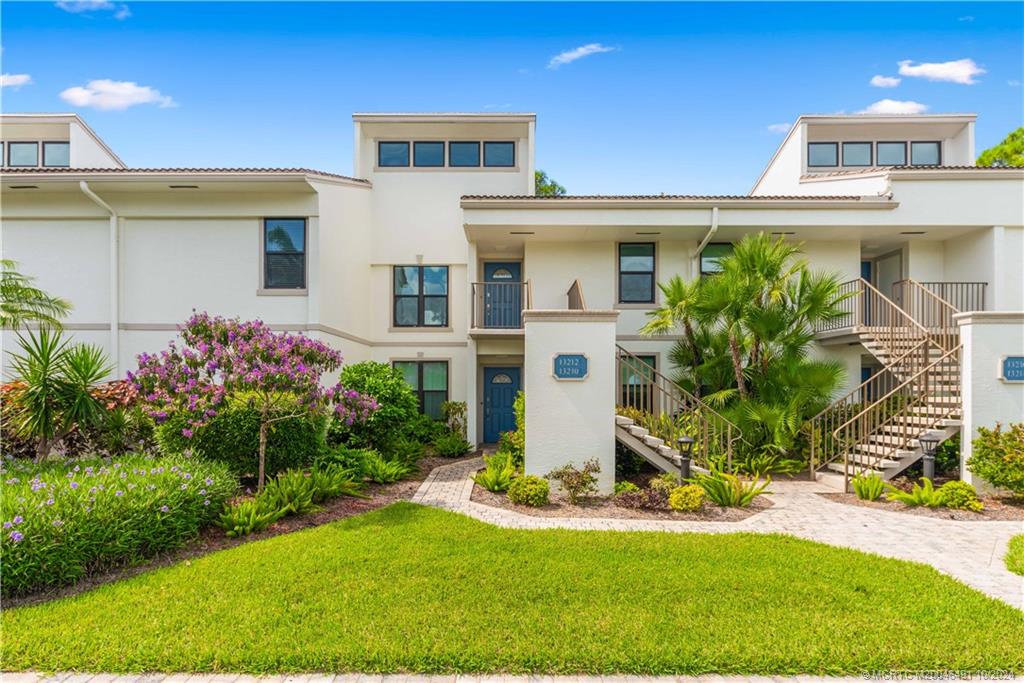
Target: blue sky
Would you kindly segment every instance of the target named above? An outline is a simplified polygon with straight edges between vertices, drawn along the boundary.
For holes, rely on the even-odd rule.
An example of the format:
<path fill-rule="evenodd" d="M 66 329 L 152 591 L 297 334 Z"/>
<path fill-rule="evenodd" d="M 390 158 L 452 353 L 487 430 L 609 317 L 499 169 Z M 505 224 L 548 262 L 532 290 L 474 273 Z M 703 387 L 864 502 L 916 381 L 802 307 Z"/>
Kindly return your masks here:
<path fill-rule="evenodd" d="M 3 112 L 72 111 L 81 114 L 130 166 L 303 166 L 344 173 L 351 171 L 352 111 L 530 111 L 538 113 L 537 163 L 575 193 L 746 193 L 782 138 L 781 127 L 801 113 L 859 112 L 884 99 L 881 108 L 979 113 L 976 135 L 979 152 L 1024 122 L 1024 3 L 1007 3 L 587 4 L 504 4 L 166 3 L 68 0 L 64 2 L 3 2 L 0 6 Z"/>

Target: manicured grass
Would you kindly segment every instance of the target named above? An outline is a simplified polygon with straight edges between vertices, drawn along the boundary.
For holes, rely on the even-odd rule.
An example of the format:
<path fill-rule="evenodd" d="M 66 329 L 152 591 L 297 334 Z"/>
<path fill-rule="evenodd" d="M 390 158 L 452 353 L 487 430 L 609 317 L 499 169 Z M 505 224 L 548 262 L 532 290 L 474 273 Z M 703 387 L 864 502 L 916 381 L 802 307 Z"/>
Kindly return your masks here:
<path fill-rule="evenodd" d="M 74 598 L 3 613 L 3 667 L 8 670 L 205 671 L 273 672 L 321 671 L 739 673 L 853 673 L 867 670 L 1024 669 L 1024 614 L 920 565 L 886 559 L 781 536 L 501 530 L 455 514 L 403 503 L 337 523 L 246 545 L 110 585 Z"/>
<path fill-rule="evenodd" d="M 1009 547 L 1004 559 L 1007 568 L 1012 572 L 1024 576 L 1024 534 L 1015 536 L 1010 540 Z"/>

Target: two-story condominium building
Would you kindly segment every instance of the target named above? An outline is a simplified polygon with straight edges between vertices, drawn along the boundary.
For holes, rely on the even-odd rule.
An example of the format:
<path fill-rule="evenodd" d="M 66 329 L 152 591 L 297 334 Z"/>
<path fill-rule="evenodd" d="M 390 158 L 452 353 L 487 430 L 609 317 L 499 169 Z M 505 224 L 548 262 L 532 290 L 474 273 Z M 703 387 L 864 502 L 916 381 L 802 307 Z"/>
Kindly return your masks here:
<path fill-rule="evenodd" d="M 906 349 L 923 342 L 936 371 L 956 377 L 957 393 L 922 408 L 923 427 L 955 432 L 962 418 L 960 342 L 944 337 L 959 312 L 1024 310 L 1024 169 L 974 167 L 974 115 L 882 116 L 804 116 L 799 118 L 749 194 L 730 196 L 661 195 L 540 197 L 534 195 L 534 114 L 355 114 L 352 177 L 299 168 L 129 168 L 75 115 L 3 115 L 2 117 L 2 252 L 47 290 L 75 304 L 65 327 L 77 337 L 104 346 L 121 374 L 133 367 L 136 354 L 162 348 L 193 309 L 263 320 L 282 330 L 302 331 L 342 349 L 347 363 L 373 359 L 400 367 L 430 415 L 447 399 L 468 402 L 470 441 L 491 442 L 512 426 L 512 397 L 551 376 L 551 352 L 574 352 L 588 336 L 564 314 L 565 328 L 545 328 L 541 354 L 530 357 L 530 320 L 543 321 L 545 311 L 601 312 L 613 332 L 603 345 L 611 362 L 625 354 L 651 367 L 654 377 L 668 374 L 671 337 L 647 338 L 638 331 L 660 299 L 657 283 L 676 273 L 690 280 L 716 272 L 717 260 L 745 235 L 765 231 L 802 243 L 812 267 L 838 272 L 854 295 L 846 320 L 819 332 L 817 353 L 843 361 L 850 380 L 839 399 L 880 373 L 905 381 L 919 369 L 899 365 Z M 896 430 L 888 436 L 879 429 L 863 435 L 862 463 L 893 475 L 920 453 L 917 441 Z M 630 399 L 632 383 L 650 381 L 615 366 L 608 384 L 575 384 L 571 390 L 599 394 L 608 406 Z M 591 447 L 604 449 L 629 438 L 628 425 L 613 423 L 609 410 Z M 561 404 L 544 405 L 548 413 L 579 411 L 565 383 Z M 670 445 L 647 444 L 652 462 L 672 456 Z M 1013 326 L 1010 340 L 1024 356 L 1023 328 Z M 1014 393 L 1008 406 L 1024 415 L 1024 401 Z M 899 346 L 890 342 L 895 327 L 906 333 Z M 596 377 L 605 361 L 590 358 Z M 4 334 L 5 353 L 16 342 Z"/>

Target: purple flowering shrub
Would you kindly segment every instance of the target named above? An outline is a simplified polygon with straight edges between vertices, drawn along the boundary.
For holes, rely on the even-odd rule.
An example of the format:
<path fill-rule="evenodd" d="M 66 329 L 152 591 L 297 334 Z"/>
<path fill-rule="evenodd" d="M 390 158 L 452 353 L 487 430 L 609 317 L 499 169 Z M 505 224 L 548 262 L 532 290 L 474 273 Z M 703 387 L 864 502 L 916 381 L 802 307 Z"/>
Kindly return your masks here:
<path fill-rule="evenodd" d="M 179 329 L 184 347 L 171 342 L 168 348 L 156 355 L 142 354 L 138 357 L 139 371 L 128 374 L 157 423 L 164 422 L 173 415 L 186 417 L 180 433 L 190 439 L 215 417 L 228 399 L 246 395 L 248 403 L 260 414 L 258 437 L 258 479 L 261 490 L 265 480 L 267 436 L 273 424 L 290 416 L 329 409 L 346 425 L 364 422 L 378 409 L 376 400 L 341 385 L 321 386 L 322 374 L 337 371 L 342 365 L 342 355 L 323 342 L 296 334 L 274 332 L 261 321 L 244 321 L 196 313 Z M 294 400 L 294 410 L 283 416 L 278 409 L 289 398 Z"/>
<path fill-rule="evenodd" d="M 22 594 L 71 583 L 91 574 L 177 548 L 197 536 L 201 528 L 212 523 L 236 491 L 238 483 L 224 464 L 180 457 L 154 458 L 133 454 L 112 460 L 94 459 L 38 464 L 6 458 L 0 466 L 0 548 L 2 555 L 2 595 Z"/>

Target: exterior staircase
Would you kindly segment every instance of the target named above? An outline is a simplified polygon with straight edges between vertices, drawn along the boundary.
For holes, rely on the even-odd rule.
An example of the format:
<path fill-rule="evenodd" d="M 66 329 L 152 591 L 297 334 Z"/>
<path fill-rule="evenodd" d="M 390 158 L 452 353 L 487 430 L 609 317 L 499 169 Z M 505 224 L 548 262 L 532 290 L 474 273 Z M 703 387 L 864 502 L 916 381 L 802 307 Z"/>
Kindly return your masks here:
<path fill-rule="evenodd" d="M 617 345 L 616 370 L 622 381 L 623 391 L 615 417 L 615 437 L 620 444 L 640 456 L 657 469 L 675 474 L 680 473 L 681 464 L 680 439 L 686 437 L 694 440 L 691 452 L 691 472 L 707 472 L 708 460 L 721 459 L 731 465 L 734 443 L 741 438 L 740 430 L 702 401 L 656 370 L 640 358 Z"/>
<path fill-rule="evenodd" d="M 953 317 L 959 310 L 920 283 L 908 279 L 894 284 L 891 299 L 862 279 L 842 285 L 850 295 L 844 303 L 848 310 L 843 320 L 832 324 L 850 327 L 865 349 L 879 361 L 883 369 L 845 396 L 832 403 L 809 423 L 811 469 L 819 479 L 847 491 L 851 477 L 875 473 L 885 480 L 892 479 L 924 456 L 918 437 L 927 432 L 943 441 L 959 433 L 962 411 L 959 331 Z"/>

